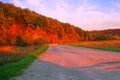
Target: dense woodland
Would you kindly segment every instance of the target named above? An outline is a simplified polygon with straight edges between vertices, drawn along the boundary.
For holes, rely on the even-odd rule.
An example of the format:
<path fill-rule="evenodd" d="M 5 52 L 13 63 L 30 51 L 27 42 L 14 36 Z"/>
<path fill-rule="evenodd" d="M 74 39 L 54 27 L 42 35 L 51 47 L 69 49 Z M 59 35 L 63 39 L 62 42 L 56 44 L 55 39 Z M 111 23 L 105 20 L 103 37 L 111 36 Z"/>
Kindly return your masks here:
<path fill-rule="evenodd" d="M 102 30 L 96 31 L 91 31 L 93 39 L 94 40 L 98 40 L 96 41 L 103 40 L 116 40 L 120 39 L 120 29 L 110 29 L 106 30 Z"/>
<path fill-rule="evenodd" d="M 64 23 L 59 21 L 56 19 L 50 18 L 32 11 L 29 9 L 28 8 L 22 9 L 19 7 L 17 7 L 12 4 L 8 3 L 4 3 L 0 2 L 0 43 L 1 47 L 3 45 L 23 46 L 32 45 L 39 45 L 47 43 L 76 43 L 80 41 L 100 40 L 104 40 L 119 39 L 120 37 L 120 29 L 113 30 L 95 31 L 87 31 L 83 30 L 76 26 L 72 25 L 68 23 Z"/>

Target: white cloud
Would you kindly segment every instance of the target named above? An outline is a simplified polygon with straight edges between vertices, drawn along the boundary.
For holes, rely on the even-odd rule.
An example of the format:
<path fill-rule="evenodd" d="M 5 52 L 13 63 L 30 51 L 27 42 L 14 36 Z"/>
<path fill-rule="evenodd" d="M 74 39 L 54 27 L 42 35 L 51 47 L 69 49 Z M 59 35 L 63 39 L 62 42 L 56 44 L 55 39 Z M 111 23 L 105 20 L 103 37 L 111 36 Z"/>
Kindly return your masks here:
<path fill-rule="evenodd" d="M 120 13 L 115 11 L 111 11 L 111 13 L 105 13 L 101 11 L 97 10 L 100 8 L 96 5 L 90 4 L 87 2 L 89 0 L 85 0 L 85 2 L 76 9 L 73 14 L 70 18 L 71 18 L 70 22 L 76 25 L 81 26 L 82 29 L 89 30 L 100 29 L 115 28 L 120 28 L 120 22 L 119 24 L 120 18 Z M 69 22 L 69 19 L 68 20 Z"/>
<path fill-rule="evenodd" d="M 38 6 L 41 5 L 41 0 L 26 0 L 26 2 L 30 5 L 34 6 Z"/>
<path fill-rule="evenodd" d="M 22 1 L 16 0 L 12 0 L 15 5 L 18 6 L 22 7 L 23 8 L 28 7 L 20 2 Z"/>
<path fill-rule="evenodd" d="M 98 5 L 94 4 L 90 4 L 89 1 L 90 0 L 82 0 L 83 3 L 80 5 L 76 7 L 78 8 L 74 9 L 71 9 L 71 5 L 65 2 L 65 0 L 50 0 L 54 2 L 54 4 L 52 5 L 48 4 L 50 3 L 44 0 L 13 0 L 14 4 L 15 4 L 21 7 L 27 7 L 40 13 L 49 17 L 55 18 L 59 20 L 64 22 L 68 22 L 74 25 L 79 26 L 83 29 L 88 30 L 100 29 L 113 28 L 119 27 L 120 29 L 120 23 L 119 25 L 120 17 L 120 13 L 118 12 L 113 8 L 110 13 L 105 13 L 101 11 L 97 10 L 100 8 Z M 114 2 L 114 5 L 118 7 L 119 8 L 120 8 L 120 4 L 117 3 L 116 5 Z M 55 7 L 51 9 L 51 6 L 53 6 Z"/>

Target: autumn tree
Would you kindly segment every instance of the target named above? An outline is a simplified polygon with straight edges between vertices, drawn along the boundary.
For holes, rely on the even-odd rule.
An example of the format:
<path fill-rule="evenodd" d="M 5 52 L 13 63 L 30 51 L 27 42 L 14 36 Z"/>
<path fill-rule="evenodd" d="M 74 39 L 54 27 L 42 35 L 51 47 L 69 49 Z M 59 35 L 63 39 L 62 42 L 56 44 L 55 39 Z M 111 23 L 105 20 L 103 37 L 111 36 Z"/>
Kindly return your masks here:
<path fill-rule="evenodd" d="M 14 45 L 19 46 L 25 47 L 23 46 L 28 46 L 28 44 L 24 41 L 23 40 L 21 37 L 22 36 L 16 36 L 16 44 Z"/>

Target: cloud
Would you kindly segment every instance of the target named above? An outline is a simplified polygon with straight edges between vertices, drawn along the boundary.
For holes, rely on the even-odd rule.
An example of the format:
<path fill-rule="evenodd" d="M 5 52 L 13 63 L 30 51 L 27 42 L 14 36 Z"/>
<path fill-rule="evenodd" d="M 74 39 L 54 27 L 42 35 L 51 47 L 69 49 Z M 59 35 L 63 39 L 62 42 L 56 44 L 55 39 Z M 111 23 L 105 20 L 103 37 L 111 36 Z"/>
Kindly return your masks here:
<path fill-rule="evenodd" d="M 33 10 L 34 10 L 39 13 L 45 15 L 49 17 L 55 18 L 63 22 L 68 22 L 74 25 L 81 27 L 82 29 L 89 30 L 100 29 L 113 28 L 117 28 L 119 27 L 120 29 L 120 23 L 119 25 L 120 18 L 120 14 L 118 10 L 116 12 L 116 8 L 120 8 L 120 3 L 118 3 L 112 2 L 111 4 L 116 7 L 114 7 L 108 12 L 110 13 L 106 13 L 102 11 L 100 11 L 100 9 L 103 10 L 100 8 L 103 8 L 104 7 L 100 7 L 98 4 L 96 4 L 90 3 L 90 0 L 81 0 L 81 3 L 76 6 L 76 4 L 70 4 L 65 0 L 51 0 L 49 3 L 49 0 L 12 0 L 14 4 L 23 8 L 27 7 Z M 74 8 L 72 7 L 73 5 L 77 7 Z"/>
<path fill-rule="evenodd" d="M 46 9 L 43 3 L 41 2 L 44 0 L 13 0 L 11 1 L 15 4 L 13 5 L 19 6 L 23 8 L 30 8 L 30 9 L 39 13 L 43 13 L 43 15 L 45 11 L 46 13 Z"/>
<path fill-rule="evenodd" d="M 12 0 L 15 5 L 18 6 L 22 7 L 22 8 L 26 7 L 18 0 Z"/>
<path fill-rule="evenodd" d="M 108 12 L 109 13 L 105 13 L 99 10 L 100 8 L 98 5 L 94 4 L 89 4 L 89 2 L 88 2 L 89 0 L 83 0 L 83 5 L 81 5 L 76 9 L 71 17 L 70 18 L 72 19 L 67 19 L 71 21 L 70 22 L 81 27 L 82 29 L 89 30 L 100 29 L 115 28 L 120 28 L 120 22 L 119 24 L 120 18 L 120 13 L 115 10 L 114 11 L 110 11 L 110 13 Z"/>
<path fill-rule="evenodd" d="M 41 4 L 41 0 L 26 0 L 26 2 L 30 5 L 35 6 L 39 6 Z"/>
<path fill-rule="evenodd" d="M 51 14 L 49 15 L 52 16 L 52 17 L 60 19 L 61 21 L 65 21 L 65 16 L 66 18 L 69 14 L 69 8 L 68 4 L 65 3 L 64 0 L 55 0 L 55 9 L 51 11 L 53 12 L 50 11 L 50 13 L 49 11 L 47 15 Z"/>

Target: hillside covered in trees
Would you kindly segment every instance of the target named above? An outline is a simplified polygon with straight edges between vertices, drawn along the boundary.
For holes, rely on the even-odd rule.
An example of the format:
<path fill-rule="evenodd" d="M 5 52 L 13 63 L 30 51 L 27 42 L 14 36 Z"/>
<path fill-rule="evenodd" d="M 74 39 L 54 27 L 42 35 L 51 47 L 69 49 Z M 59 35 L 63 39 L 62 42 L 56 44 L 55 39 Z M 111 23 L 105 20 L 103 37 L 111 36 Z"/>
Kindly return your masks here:
<path fill-rule="evenodd" d="M 107 35 L 108 32 L 112 35 L 109 35 L 115 39 L 119 37 L 120 35 L 120 30 L 118 30 L 118 33 L 112 34 L 108 31 L 95 31 L 89 32 L 90 31 L 85 31 L 75 26 L 68 23 L 64 23 L 59 21 L 55 19 L 50 18 L 43 15 L 37 13 L 26 8 L 24 9 L 19 8 L 21 7 L 17 7 L 12 4 L 8 3 L 4 3 L 0 2 L 0 45 L 10 45 L 19 46 L 36 45 L 40 45 L 46 43 L 75 43 L 80 41 L 97 40 L 108 40 L 106 39 L 100 39 L 101 35 L 103 36 L 104 32 Z"/>
<path fill-rule="evenodd" d="M 94 40 L 113 40 L 120 39 L 120 29 L 106 29 L 108 30 L 103 30 L 95 31 L 91 31 L 93 39 Z"/>
<path fill-rule="evenodd" d="M 27 45 L 31 45 L 36 44 L 36 45 L 40 44 L 49 43 L 70 43 L 77 42 L 83 40 L 91 40 L 92 38 L 91 32 L 85 31 L 79 28 L 74 26 L 67 23 L 63 23 L 58 21 L 58 20 L 47 17 L 37 13 L 28 9 L 22 9 L 19 7 L 15 7 L 13 4 L 5 3 L 0 2 L 0 45 L 22 45 L 20 46 Z"/>

